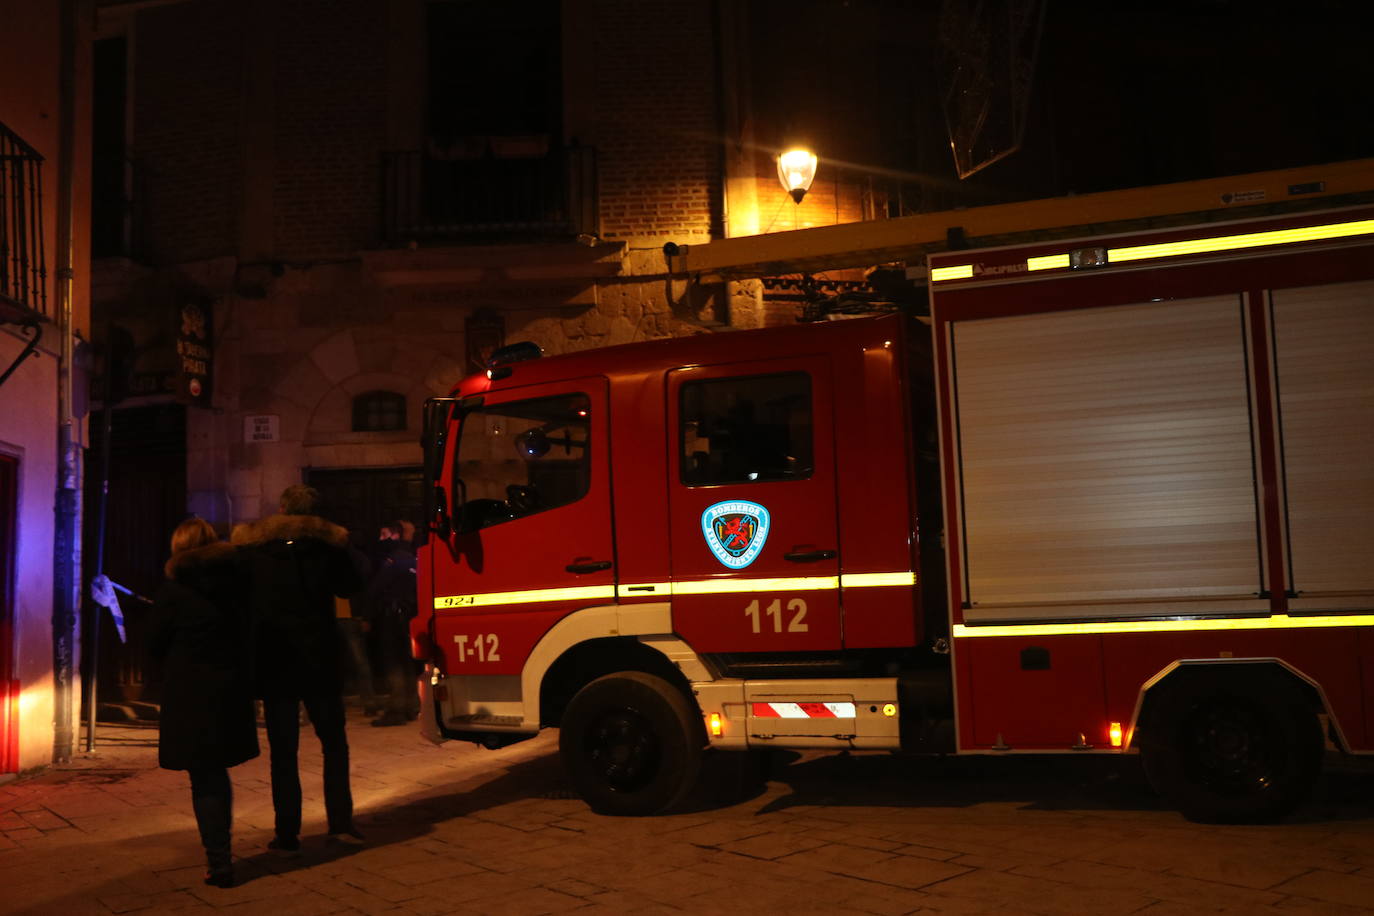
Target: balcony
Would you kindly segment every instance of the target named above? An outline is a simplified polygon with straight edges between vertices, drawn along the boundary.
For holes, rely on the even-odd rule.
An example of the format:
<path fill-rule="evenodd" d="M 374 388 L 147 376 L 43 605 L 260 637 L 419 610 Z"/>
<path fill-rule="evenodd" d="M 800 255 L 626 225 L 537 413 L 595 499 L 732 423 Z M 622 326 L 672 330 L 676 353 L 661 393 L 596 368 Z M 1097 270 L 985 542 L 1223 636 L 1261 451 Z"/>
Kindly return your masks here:
<path fill-rule="evenodd" d="M 48 309 L 44 242 L 41 176 L 42 156 L 4 125 L 0 123 L 0 321 L 32 325 L 42 319 L 52 319 Z"/>
<path fill-rule="evenodd" d="M 442 243 L 481 244 L 567 240 L 579 234 L 597 234 L 596 150 L 586 147 L 548 148 L 543 137 L 469 137 L 443 150 L 389 152 L 383 156 L 382 210 L 382 238 L 390 246 Z"/>

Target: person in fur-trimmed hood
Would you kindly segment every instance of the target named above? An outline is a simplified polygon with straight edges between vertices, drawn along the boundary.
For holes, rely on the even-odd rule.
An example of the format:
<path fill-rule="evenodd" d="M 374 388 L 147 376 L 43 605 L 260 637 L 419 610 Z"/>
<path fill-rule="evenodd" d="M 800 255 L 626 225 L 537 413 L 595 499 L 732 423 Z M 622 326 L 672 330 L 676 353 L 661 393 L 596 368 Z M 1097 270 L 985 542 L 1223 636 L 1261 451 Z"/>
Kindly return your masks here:
<path fill-rule="evenodd" d="M 193 807 L 209 866 L 205 883 L 225 887 L 233 883 L 230 846 L 232 791 L 227 769 L 259 755 L 259 750 L 249 673 L 247 597 L 234 548 L 218 540 L 212 527 L 201 518 L 190 518 L 179 525 L 171 537 L 171 555 L 164 568 L 168 580 L 157 593 L 150 622 L 149 651 L 154 664 L 161 669 L 163 685 L 159 730 L 159 765 L 164 768 L 189 771 Z"/>
<path fill-rule="evenodd" d="M 230 541 L 242 551 L 256 623 L 255 653 L 257 690 L 263 701 L 269 746 L 276 835 L 268 848 L 287 855 L 300 852 L 301 792 L 298 766 L 299 710 L 303 702 L 322 748 L 326 815 L 330 839 L 351 844 L 362 839 L 354 826 L 334 597 L 348 597 L 360 591 L 365 581 L 365 560 L 349 546 L 345 529 L 313 514 L 319 497 L 315 489 L 299 485 L 286 488 L 280 500 L 280 513 L 235 529 Z"/>

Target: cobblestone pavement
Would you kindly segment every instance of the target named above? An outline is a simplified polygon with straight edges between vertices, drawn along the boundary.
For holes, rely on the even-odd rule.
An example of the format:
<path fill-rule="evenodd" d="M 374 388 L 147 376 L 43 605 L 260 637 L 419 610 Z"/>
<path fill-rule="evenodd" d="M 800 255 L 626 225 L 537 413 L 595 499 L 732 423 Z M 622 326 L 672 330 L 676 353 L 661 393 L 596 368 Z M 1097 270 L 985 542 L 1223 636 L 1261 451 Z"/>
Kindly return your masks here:
<path fill-rule="evenodd" d="M 1151 916 L 1206 912 L 1342 914 L 1374 912 L 1374 766 L 1348 763 L 1329 768 L 1316 799 L 1286 824 L 1259 828 L 1194 825 L 1160 806 L 1129 762 L 1085 758 L 912 760 L 894 757 L 808 753 L 780 761 L 765 789 L 742 802 L 704 793 L 683 813 L 648 820 L 594 816 L 566 787 L 558 765 L 554 733 L 494 753 L 463 744 L 430 747 L 409 727 L 374 729 L 356 712 L 350 719 L 355 798 L 367 846 L 339 850 L 324 843 L 317 744 L 307 732 L 301 743 L 306 800 L 305 855 L 288 861 L 265 852 L 272 819 L 265 757 L 234 769 L 238 887 L 206 888 L 185 775 L 155 768 L 156 729 L 105 725 L 96 755 L 36 776 L 0 784 L 0 913 L 103 914 L 224 910 L 285 916 L 339 913 L 400 914 L 615 912 L 762 913 L 1145 913 Z"/>

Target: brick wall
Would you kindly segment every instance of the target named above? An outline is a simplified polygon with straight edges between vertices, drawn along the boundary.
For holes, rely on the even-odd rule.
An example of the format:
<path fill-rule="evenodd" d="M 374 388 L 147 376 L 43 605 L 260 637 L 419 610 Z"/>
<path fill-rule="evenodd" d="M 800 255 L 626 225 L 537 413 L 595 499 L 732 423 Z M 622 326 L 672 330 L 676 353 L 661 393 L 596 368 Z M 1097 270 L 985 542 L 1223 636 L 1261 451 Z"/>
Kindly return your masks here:
<path fill-rule="evenodd" d="M 716 67 L 710 3 L 655 0 L 599 0 L 594 13 L 598 21 L 595 60 L 595 141 L 599 151 L 602 234 L 607 239 L 664 236 L 699 242 L 708 238 L 721 193 L 716 92 Z"/>
<path fill-rule="evenodd" d="M 376 242 L 379 217 L 379 164 L 386 131 L 386 4 L 368 0 L 285 0 L 276 7 L 274 248 L 278 257 L 289 260 L 347 255 Z"/>
<path fill-rule="evenodd" d="M 205 0 L 144 10 L 138 17 L 133 70 L 135 193 L 139 253 L 153 263 L 166 264 L 209 258 L 234 252 L 236 240 L 241 152 L 239 136 L 243 27 L 234 0 Z"/>

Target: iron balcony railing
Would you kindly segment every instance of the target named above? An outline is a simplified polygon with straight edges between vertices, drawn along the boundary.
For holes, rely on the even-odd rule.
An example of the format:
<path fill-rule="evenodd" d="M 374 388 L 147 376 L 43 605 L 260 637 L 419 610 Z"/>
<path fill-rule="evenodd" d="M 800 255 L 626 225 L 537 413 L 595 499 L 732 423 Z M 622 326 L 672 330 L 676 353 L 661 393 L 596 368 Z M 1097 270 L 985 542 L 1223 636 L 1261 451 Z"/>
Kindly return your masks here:
<path fill-rule="evenodd" d="M 44 243 L 41 168 L 43 157 L 4 124 L 0 124 L 0 317 L 27 323 L 36 316 L 51 318 L 48 309 Z"/>
<path fill-rule="evenodd" d="M 390 152 L 383 155 L 382 230 L 384 242 L 394 245 L 432 241 L 472 242 L 526 241 L 568 238 L 581 234 L 596 235 L 599 230 L 595 149 L 587 147 L 547 148 L 538 138 L 494 137 L 465 139 L 444 149 Z"/>

